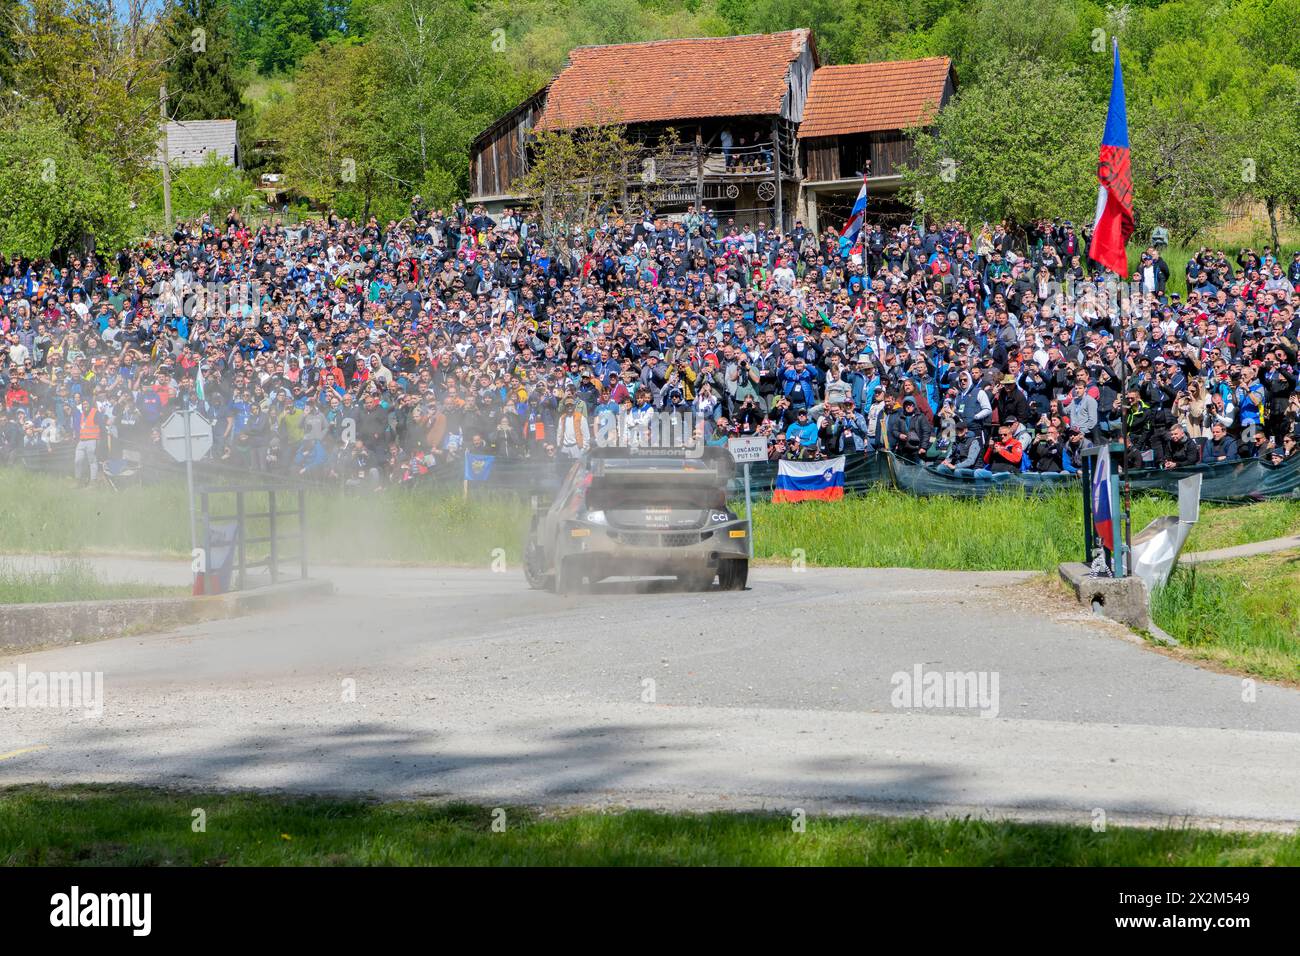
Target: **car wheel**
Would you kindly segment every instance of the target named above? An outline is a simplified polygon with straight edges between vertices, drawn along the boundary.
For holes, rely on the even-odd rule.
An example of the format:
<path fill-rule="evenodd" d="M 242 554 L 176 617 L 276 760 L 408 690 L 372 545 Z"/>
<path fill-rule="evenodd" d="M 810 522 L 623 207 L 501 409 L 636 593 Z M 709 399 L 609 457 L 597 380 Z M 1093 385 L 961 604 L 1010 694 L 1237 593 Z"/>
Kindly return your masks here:
<path fill-rule="evenodd" d="M 720 563 L 718 576 L 720 585 L 723 590 L 744 590 L 747 584 L 748 566 L 749 562 L 746 558 L 737 560 L 725 560 Z"/>
<path fill-rule="evenodd" d="M 531 545 L 526 551 L 523 562 L 524 574 L 529 587 L 535 590 L 548 590 L 552 588 L 554 583 L 554 576 L 542 573 L 542 554 Z"/>

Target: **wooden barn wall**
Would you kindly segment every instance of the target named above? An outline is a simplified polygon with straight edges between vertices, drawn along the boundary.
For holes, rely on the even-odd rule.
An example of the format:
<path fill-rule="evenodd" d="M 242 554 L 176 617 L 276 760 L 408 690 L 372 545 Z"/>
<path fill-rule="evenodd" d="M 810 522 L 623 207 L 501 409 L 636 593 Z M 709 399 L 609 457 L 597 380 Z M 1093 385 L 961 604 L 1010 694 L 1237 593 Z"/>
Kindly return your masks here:
<path fill-rule="evenodd" d="M 812 46 L 808 44 L 796 60 L 791 63 L 787 77 L 787 89 L 782 101 L 781 116 L 788 121 L 797 124 L 802 122 L 809 88 L 813 72 L 816 67 Z"/>
<path fill-rule="evenodd" d="M 489 196 L 509 194 L 513 183 L 525 173 L 525 146 L 539 108 L 535 106 L 522 110 L 508 123 L 504 124 L 475 146 L 471 156 L 470 180 L 475 196 Z"/>
<path fill-rule="evenodd" d="M 806 139 L 804 170 L 804 178 L 813 181 L 822 181 L 840 178 L 839 167 L 839 153 L 838 140 L 832 136 Z"/>

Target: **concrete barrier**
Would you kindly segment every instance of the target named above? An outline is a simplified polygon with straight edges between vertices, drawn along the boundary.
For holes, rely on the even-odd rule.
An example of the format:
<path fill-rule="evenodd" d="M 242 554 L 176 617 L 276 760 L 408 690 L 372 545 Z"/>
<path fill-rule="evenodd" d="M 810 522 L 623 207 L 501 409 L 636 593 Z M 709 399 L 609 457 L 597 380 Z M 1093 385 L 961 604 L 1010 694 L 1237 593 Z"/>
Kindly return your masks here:
<path fill-rule="evenodd" d="M 1152 627 L 1149 611 L 1149 596 L 1145 583 L 1136 576 L 1121 578 L 1094 577 L 1089 575 L 1089 567 L 1081 562 L 1061 563 L 1058 568 L 1061 579 L 1074 590 L 1081 604 L 1104 616 L 1141 631 L 1150 631 Z"/>
<path fill-rule="evenodd" d="M 310 579 L 282 583 L 247 591 L 204 597 L 147 598 L 32 604 L 0 604 L 0 653 L 24 652 L 49 647 L 161 631 L 209 620 L 232 618 L 291 605 L 301 600 L 324 597 L 333 593 L 333 583 L 323 580 Z"/>

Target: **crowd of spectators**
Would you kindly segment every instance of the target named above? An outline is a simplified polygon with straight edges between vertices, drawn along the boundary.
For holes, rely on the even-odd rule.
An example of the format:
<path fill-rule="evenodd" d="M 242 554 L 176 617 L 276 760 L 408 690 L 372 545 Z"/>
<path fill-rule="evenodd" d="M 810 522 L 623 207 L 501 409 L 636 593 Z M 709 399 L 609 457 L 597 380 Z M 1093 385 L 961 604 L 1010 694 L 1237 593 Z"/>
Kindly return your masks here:
<path fill-rule="evenodd" d="M 84 480 L 120 448 L 157 449 L 160 423 L 175 409 L 192 405 L 214 424 L 216 460 L 239 468 L 375 488 L 413 480 L 468 453 L 556 462 L 583 454 L 601 413 L 620 410 L 632 422 L 658 412 L 690 412 L 710 443 L 741 435 L 768 434 L 773 457 L 809 458 L 883 449 L 950 470 L 1073 472 L 1084 446 L 1128 431 L 1128 467 L 1167 467 L 1251 457 L 1277 464 L 1297 453 L 1300 253 L 1202 250 L 1186 264 L 1186 295 L 1170 290 L 1170 270 L 1158 246 L 1146 249 L 1122 284 L 1087 261 L 1085 236 L 1066 221 L 1042 221 L 1018 232 L 995 226 L 868 224 L 851 246 L 831 230 L 816 235 L 798 221 L 787 233 L 694 207 L 679 215 L 601 211 L 586 231 L 546 237 L 533 214 L 477 208 L 427 209 L 417 196 L 402 222 L 320 220 L 250 227 L 236 214 L 177 226 L 174 233 L 107 255 L 54 263 L 7 255 L 0 262 L 0 459 L 76 444 L 75 471 Z"/>

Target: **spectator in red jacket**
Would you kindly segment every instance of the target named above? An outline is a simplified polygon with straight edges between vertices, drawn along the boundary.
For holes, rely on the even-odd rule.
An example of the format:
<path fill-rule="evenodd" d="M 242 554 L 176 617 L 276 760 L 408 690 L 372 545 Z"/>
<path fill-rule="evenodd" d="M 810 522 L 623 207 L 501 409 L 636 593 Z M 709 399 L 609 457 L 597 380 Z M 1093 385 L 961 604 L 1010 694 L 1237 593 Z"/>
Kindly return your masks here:
<path fill-rule="evenodd" d="M 989 469 L 994 472 L 1020 473 L 1024 453 L 1022 443 L 1014 437 L 1011 425 L 1007 423 L 999 424 L 999 439 L 990 445 L 985 455 L 985 461 Z"/>

